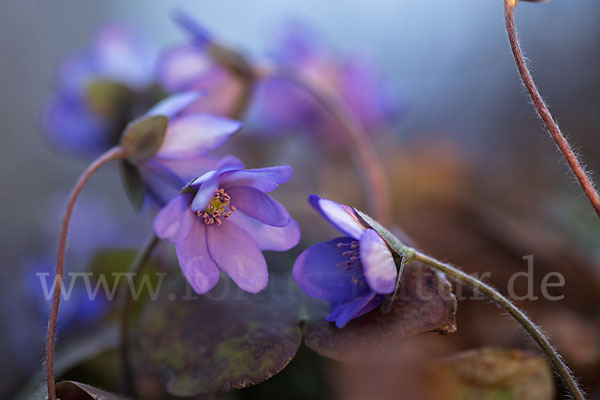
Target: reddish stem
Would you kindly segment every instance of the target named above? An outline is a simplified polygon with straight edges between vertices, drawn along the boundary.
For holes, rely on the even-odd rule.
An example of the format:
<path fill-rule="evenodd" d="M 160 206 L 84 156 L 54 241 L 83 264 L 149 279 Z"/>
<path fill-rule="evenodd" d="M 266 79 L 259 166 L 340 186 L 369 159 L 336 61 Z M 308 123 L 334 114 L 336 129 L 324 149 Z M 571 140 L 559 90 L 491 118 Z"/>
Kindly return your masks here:
<path fill-rule="evenodd" d="M 514 20 L 514 10 L 519 0 L 505 0 L 505 19 L 508 36 L 515 61 L 523 82 L 526 87 L 535 106 L 537 111 L 567 162 L 596 212 L 600 218 L 600 198 L 590 178 L 582 167 L 567 140 L 556 123 L 541 96 L 535 84 L 531 74 L 526 64 L 517 35 Z"/>
<path fill-rule="evenodd" d="M 46 373 L 48 394 L 49 400 L 56 400 L 56 396 L 54 374 L 54 354 L 56 329 L 63 279 L 65 251 L 69 224 L 76 201 L 83 188 L 93 174 L 101 167 L 111 161 L 126 158 L 126 152 L 122 147 L 117 146 L 104 153 L 95 160 L 83 173 L 78 180 L 69 197 L 64 217 L 62 221 L 58 249 L 55 285 L 53 293 L 52 305 L 49 317 L 46 344 Z"/>

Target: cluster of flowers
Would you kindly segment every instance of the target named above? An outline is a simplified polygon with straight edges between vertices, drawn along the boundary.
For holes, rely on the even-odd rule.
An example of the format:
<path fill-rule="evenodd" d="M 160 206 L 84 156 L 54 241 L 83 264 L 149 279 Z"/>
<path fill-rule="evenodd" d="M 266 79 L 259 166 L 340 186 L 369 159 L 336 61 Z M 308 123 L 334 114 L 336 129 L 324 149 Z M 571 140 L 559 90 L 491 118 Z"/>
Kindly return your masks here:
<path fill-rule="evenodd" d="M 268 285 L 268 269 L 262 250 L 285 251 L 300 243 L 300 227 L 282 205 L 267 194 L 291 178 L 292 170 L 288 165 L 248 170 L 236 156 L 218 157 L 212 154 L 243 126 L 237 119 L 237 105 L 245 89 L 244 75 L 222 62 L 223 49 L 203 28 L 186 15 L 179 15 L 177 21 L 189 35 L 189 41 L 159 55 L 136 34 L 122 27 L 110 26 L 99 32 L 91 48 L 68 59 L 61 71 L 57 93 L 47 109 L 45 123 L 49 139 L 59 148 L 83 155 L 100 153 L 119 143 L 122 132 L 153 124 L 163 126 L 165 133 L 159 148 L 136 162 L 135 168 L 142 175 L 146 196 L 162 206 L 152 225 L 157 236 L 174 244 L 181 269 L 194 290 L 201 294 L 212 290 L 223 271 L 243 290 L 256 294 Z M 300 287 L 310 296 L 329 301 L 332 305 L 329 319 L 342 328 L 350 320 L 377 307 L 394 288 L 398 271 L 387 245 L 375 231 L 366 227 L 350 208 L 313 195 L 309 201 L 319 213 L 347 236 L 310 247 L 299 256 L 293 268 L 293 275 Z M 278 67 L 293 69 L 307 80 L 337 92 L 368 131 L 387 120 L 393 107 L 367 63 L 355 60 L 343 61 L 330 57 L 318 39 L 299 26 L 293 24 L 275 56 Z M 318 105 L 283 82 L 266 82 L 261 95 L 266 99 L 264 119 L 266 129 L 277 131 L 282 124 L 293 124 L 322 138 L 324 143 L 339 140 L 337 129 L 318 109 Z"/>

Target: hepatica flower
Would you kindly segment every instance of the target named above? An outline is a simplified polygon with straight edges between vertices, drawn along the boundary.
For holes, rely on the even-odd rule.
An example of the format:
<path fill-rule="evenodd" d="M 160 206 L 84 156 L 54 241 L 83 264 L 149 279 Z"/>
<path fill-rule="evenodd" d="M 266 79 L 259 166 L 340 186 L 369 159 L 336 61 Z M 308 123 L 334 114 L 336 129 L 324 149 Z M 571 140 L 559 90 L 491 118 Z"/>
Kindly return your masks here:
<path fill-rule="evenodd" d="M 384 81 L 372 62 L 362 55 L 337 56 L 324 43 L 324 39 L 303 24 L 289 21 L 283 28 L 281 34 L 274 36 L 278 39 L 272 54 L 275 63 L 281 68 L 293 71 L 301 76 L 313 85 L 324 88 L 340 97 L 366 131 L 372 134 L 380 132 L 394 119 L 398 117 L 403 106 L 398 95 L 389 83 Z M 318 139 L 328 145 L 338 145 L 345 140 L 340 127 L 322 109 L 321 105 L 302 89 L 282 80 L 271 80 L 266 82 L 260 92 L 260 101 L 264 108 L 265 125 L 279 131 L 298 129 L 316 135 Z"/>
<path fill-rule="evenodd" d="M 122 26 L 111 25 L 105 27 L 98 32 L 89 48 L 71 56 L 63 63 L 59 72 L 57 92 L 46 109 L 44 125 L 47 136 L 58 148 L 78 154 L 89 155 L 99 154 L 117 143 L 123 128 L 131 119 L 142 114 L 149 105 L 156 101 L 156 95 L 152 88 L 154 72 L 155 53 L 152 47 L 134 32 Z"/>
<path fill-rule="evenodd" d="M 288 165 L 261 169 L 244 169 L 242 162 L 231 156 L 224 158 L 215 169 L 194 180 L 160 211 L 154 221 L 154 230 L 158 237 L 174 242 L 180 266 L 188 282 L 197 293 L 205 293 L 216 285 L 223 270 L 240 288 L 251 293 L 256 293 L 267 287 L 268 277 L 267 265 L 262 250 L 285 251 L 295 246 L 300 240 L 299 226 L 290 216 L 284 207 L 266 194 L 290 179 L 292 171 Z"/>
<path fill-rule="evenodd" d="M 383 301 L 386 295 L 394 291 L 397 278 L 397 269 L 391 253 L 387 245 L 377 232 L 363 225 L 351 208 L 317 196 L 313 195 L 308 199 L 312 206 L 330 223 L 346 236 L 311 246 L 298 257 L 293 268 L 293 276 L 300 287 L 309 296 L 330 302 L 331 312 L 326 320 L 334 322 L 338 328 L 344 327 L 351 319 L 356 318 L 378 307 Z"/>
<path fill-rule="evenodd" d="M 147 192 L 162 205 L 192 179 L 205 172 L 214 169 L 219 160 L 209 153 L 220 146 L 234 133 L 240 129 L 241 122 L 204 113 L 193 113 L 185 112 L 188 106 L 204 96 L 205 92 L 183 92 L 171 96 L 152 107 L 146 114 L 131 123 L 124 133 L 123 140 L 127 141 L 129 136 L 133 137 L 132 154 L 141 153 L 135 163 L 143 178 Z M 151 155 L 146 154 L 146 146 L 152 141 L 144 139 L 155 134 L 161 138 L 154 147 L 149 145 Z M 142 145 L 138 148 L 138 136 Z"/>
<path fill-rule="evenodd" d="M 207 95 L 193 103 L 187 110 L 193 112 L 206 112 L 222 116 L 230 116 L 233 111 L 234 104 L 243 91 L 245 83 L 231 72 L 215 61 L 213 52 L 216 45 L 210 33 L 191 17 L 183 12 L 175 15 L 175 22 L 190 36 L 186 43 L 172 47 L 161 54 L 158 61 L 157 78 L 162 87 L 170 93 L 175 93 L 181 91 L 202 90 L 207 91 Z"/>

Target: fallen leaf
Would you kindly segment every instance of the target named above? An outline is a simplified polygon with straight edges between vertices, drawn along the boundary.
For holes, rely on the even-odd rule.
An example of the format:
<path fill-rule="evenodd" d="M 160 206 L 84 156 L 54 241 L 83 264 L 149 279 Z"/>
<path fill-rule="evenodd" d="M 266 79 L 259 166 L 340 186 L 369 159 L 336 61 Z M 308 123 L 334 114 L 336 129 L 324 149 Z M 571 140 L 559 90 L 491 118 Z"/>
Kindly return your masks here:
<path fill-rule="evenodd" d="M 456 299 L 452 293 L 450 284 L 444 276 L 421 264 L 412 262 L 405 267 L 399 292 L 388 313 L 379 308 L 349 322 L 347 326 L 341 329 L 324 319 L 329 314 L 324 302 L 318 302 L 322 307 L 314 307 L 309 311 L 310 317 L 304 327 L 304 340 L 306 345 L 322 356 L 341 361 L 387 353 L 400 343 L 404 338 L 427 332 L 436 331 L 445 334 L 456 332 L 455 316 L 456 310 Z"/>
<path fill-rule="evenodd" d="M 56 383 L 56 395 L 61 400 L 126 400 L 125 398 L 102 390 L 86 384 L 72 381 L 64 381 Z"/>
<path fill-rule="evenodd" d="M 448 399 L 465 400 L 487 399 L 526 400 L 549 400 L 554 399 L 554 384 L 552 372 L 546 359 L 539 355 L 518 350 L 509 350 L 488 348 L 464 352 L 438 362 L 434 365 L 435 374 L 445 382 Z"/>
<path fill-rule="evenodd" d="M 220 282 L 212 291 L 204 295 L 191 295 L 190 290 L 185 295 L 185 286 L 180 282 L 170 289 L 162 290 L 160 299 L 149 303 L 141 318 L 139 337 L 139 367 L 164 379 L 167 391 L 178 396 L 189 396 L 227 391 L 251 386 L 266 380 L 283 369 L 294 357 L 301 343 L 301 334 L 298 322 L 297 306 L 300 296 L 290 275 L 279 279 L 272 274 L 268 288 L 256 295 L 244 292 L 223 276 Z"/>

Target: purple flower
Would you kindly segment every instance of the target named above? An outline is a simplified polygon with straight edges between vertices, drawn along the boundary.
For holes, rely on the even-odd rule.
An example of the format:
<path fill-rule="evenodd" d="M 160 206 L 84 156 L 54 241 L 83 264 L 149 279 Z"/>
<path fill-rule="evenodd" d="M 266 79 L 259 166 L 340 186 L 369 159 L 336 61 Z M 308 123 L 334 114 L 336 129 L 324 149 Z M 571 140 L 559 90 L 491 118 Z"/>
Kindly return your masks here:
<path fill-rule="evenodd" d="M 148 191 L 153 198 L 164 204 L 189 181 L 206 172 L 214 169 L 217 165 L 218 159 L 209 153 L 220 146 L 234 133 L 240 129 L 241 122 L 204 113 L 192 113 L 184 112 L 188 106 L 204 96 L 205 92 L 183 92 L 164 99 L 148 111 L 140 120 L 159 115 L 167 117 L 169 121 L 164 139 L 156 154 L 141 162 L 138 166 L 143 176 Z"/>
<path fill-rule="evenodd" d="M 161 210 L 154 220 L 154 230 L 158 237 L 174 242 L 180 266 L 189 283 L 197 293 L 205 293 L 216 285 L 223 270 L 240 288 L 251 293 L 256 293 L 267 287 L 268 277 L 267 267 L 262 250 L 285 251 L 295 246 L 300 240 L 300 227 L 290 216 L 284 207 L 265 193 L 273 190 L 290 179 L 292 172 L 291 167 L 285 166 L 257 169 L 244 169 L 243 163 L 234 157 L 229 156 L 222 159 L 216 170 L 211 171 L 194 180 Z"/>
<path fill-rule="evenodd" d="M 387 245 L 377 232 L 364 226 L 351 208 L 311 194 L 309 202 L 327 221 L 347 236 L 314 245 L 304 251 L 297 259 L 293 268 L 293 275 L 300 288 L 309 296 L 331 302 L 331 312 L 326 320 L 334 322 L 340 328 L 344 327 L 351 319 L 356 318 L 374 309 L 382 303 L 386 295 L 394 291 L 397 278 L 397 269 L 392 254 Z"/>
<path fill-rule="evenodd" d="M 281 68 L 293 71 L 312 84 L 337 95 L 347 106 L 365 130 L 371 134 L 381 132 L 396 118 L 403 107 L 399 98 L 388 82 L 384 82 L 372 62 L 362 55 L 354 54 L 347 58 L 337 57 L 324 43 L 323 39 L 309 28 L 297 22 L 288 22 L 283 28 L 281 34 L 274 36 L 278 39 L 272 55 L 276 64 Z M 264 125 L 277 133 L 294 129 L 311 133 L 327 145 L 338 145 L 345 140 L 340 127 L 322 108 L 314 98 L 304 90 L 288 82 L 281 80 L 270 80 L 265 82 L 258 95 L 261 106 L 260 118 L 265 118 Z"/>
<path fill-rule="evenodd" d="M 192 40 L 197 46 L 202 47 L 206 47 L 211 45 L 214 41 L 211 33 L 204 27 L 195 19 L 187 13 L 180 10 L 177 10 L 174 14 L 173 18 L 178 25 L 188 34 L 189 34 Z"/>
<path fill-rule="evenodd" d="M 44 122 L 46 134 L 52 144 L 63 150 L 69 151 L 77 154 L 92 155 L 101 153 L 117 143 L 121 132 L 127 122 L 142 113 L 157 98 L 150 90 L 153 82 L 155 51 L 133 31 L 121 26 L 110 25 L 105 27 L 98 32 L 89 48 L 71 56 L 63 64 L 59 72 L 57 92 L 46 109 Z"/>
<path fill-rule="evenodd" d="M 235 103 L 244 90 L 244 82 L 216 62 L 210 51 L 213 41 L 211 36 L 196 20 L 184 13 L 178 13 L 175 18 L 176 22 L 189 34 L 190 38 L 188 43 L 171 47 L 161 54 L 158 61 L 157 76 L 158 81 L 164 89 L 170 93 L 176 93 L 182 91 L 202 90 L 207 92 L 206 96 L 197 100 L 188 108 L 187 112 L 204 112 L 222 116 L 230 116 Z"/>

